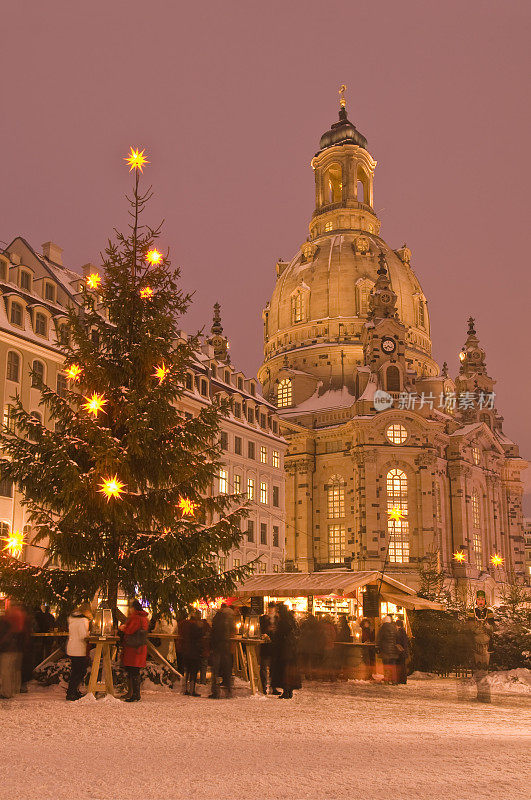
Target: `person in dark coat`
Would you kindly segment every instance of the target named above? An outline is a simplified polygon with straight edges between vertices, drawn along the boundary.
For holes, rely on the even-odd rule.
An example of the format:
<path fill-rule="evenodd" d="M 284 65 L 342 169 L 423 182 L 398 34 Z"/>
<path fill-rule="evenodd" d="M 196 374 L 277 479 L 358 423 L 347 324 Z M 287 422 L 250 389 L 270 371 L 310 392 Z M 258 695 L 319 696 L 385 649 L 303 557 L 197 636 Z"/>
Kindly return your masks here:
<path fill-rule="evenodd" d="M 201 623 L 201 619 L 200 612 L 194 609 L 189 616 L 182 628 L 182 651 L 185 667 L 185 678 L 183 686 L 183 694 L 199 698 L 200 694 L 196 692 L 196 687 L 197 677 L 200 669 L 203 646 L 203 627 Z"/>
<path fill-rule="evenodd" d="M 232 697 L 232 648 L 231 639 L 235 634 L 235 628 L 233 611 L 223 602 L 220 608 L 216 613 L 212 621 L 211 632 L 212 674 L 211 693 L 209 697 L 217 700 L 220 696 L 219 678 L 221 678 L 221 683 L 227 697 Z"/>
<path fill-rule="evenodd" d="M 383 664 L 384 678 L 384 682 L 392 684 L 397 684 L 396 668 L 399 651 L 397 644 L 397 627 L 388 614 L 384 619 L 376 638 L 376 642 Z"/>
<path fill-rule="evenodd" d="M 271 674 L 271 661 L 272 649 L 271 640 L 276 622 L 276 603 L 268 603 L 268 612 L 260 616 L 259 621 L 260 633 L 262 640 L 259 651 L 260 667 L 260 679 L 263 693 L 267 694 L 268 685 Z M 271 690 L 277 690 L 271 683 Z"/>
<path fill-rule="evenodd" d="M 10 698 L 19 693 L 21 688 L 21 672 L 23 648 L 27 633 L 27 614 L 21 605 L 14 603 L 9 606 L 4 615 L 0 619 L 0 698 Z"/>
<path fill-rule="evenodd" d="M 34 612 L 34 620 L 35 632 L 42 633 L 52 633 L 56 625 L 56 620 L 54 616 L 51 612 L 49 606 L 44 606 L 44 610 L 39 606 Z M 38 659 L 35 666 L 50 655 L 54 648 L 54 644 L 56 640 L 52 637 L 42 637 L 38 639 L 39 645 Z"/>
<path fill-rule="evenodd" d="M 210 647 L 211 627 L 209 623 L 206 619 L 201 619 L 200 622 L 202 629 L 201 657 L 200 662 L 200 672 L 199 683 L 206 685 L 207 681 L 207 669 L 209 661 L 210 651 Z"/>
<path fill-rule="evenodd" d="M 140 701 L 140 669 L 146 666 L 147 656 L 147 644 L 148 616 L 142 607 L 139 601 L 135 600 L 129 606 L 129 615 L 126 622 L 120 628 L 124 635 L 122 657 L 122 663 L 128 673 L 129 691 L 125 698 L 126 702 Z"/>
<path fill-rule="evenodd" d="M 361 642 L 367 646 L 362 648 L 362 658 L 364 666 L 364 679 L 371 679 L 375 668 L 375 647 L 370 647 L 375 641 L 374 620 L 367 618 L 363 618 L 360 623 L 361 631 Z"/>
<path fill-rule="evenodd" d="M 294 615 L 283 603 L 278 604 L 278 619 L 272 640 L 273 659 L 278 673 L 279 685 L 284 689 L 279 699 L 291 699 L 293 695 L 293 690 L 301 688 L 301 682 L 297 660 L 297 626 Z"/>
<path fill-rule="evenodd" d="M 409 655 L 410 643 L 404 627 L 404 623 L 402 619 L 397 619 L 396 623 L 397 631 L 397 647 L 399 652 L 397 660 L 397 680 L 399 684 L 407 684 L 407 660 Z"/>

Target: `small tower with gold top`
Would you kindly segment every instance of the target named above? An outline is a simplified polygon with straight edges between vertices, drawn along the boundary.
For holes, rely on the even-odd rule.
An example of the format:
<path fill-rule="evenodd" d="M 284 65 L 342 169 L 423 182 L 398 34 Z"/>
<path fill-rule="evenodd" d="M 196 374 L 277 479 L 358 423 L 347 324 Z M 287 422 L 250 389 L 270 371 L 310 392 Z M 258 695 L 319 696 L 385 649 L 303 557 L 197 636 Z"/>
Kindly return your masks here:
<path fill-rule="evenodd" d="M 214 355 L 217 360 L 227 363 L 231 362 L 228 352 L 229 348 L 228 339 L 223 333 L 223 328 L 221 322 L 220 304 L 217 301 L 214 305 L 213 323 L 211 327 L 211 335 L 207 341 L 214 349 Z"/>

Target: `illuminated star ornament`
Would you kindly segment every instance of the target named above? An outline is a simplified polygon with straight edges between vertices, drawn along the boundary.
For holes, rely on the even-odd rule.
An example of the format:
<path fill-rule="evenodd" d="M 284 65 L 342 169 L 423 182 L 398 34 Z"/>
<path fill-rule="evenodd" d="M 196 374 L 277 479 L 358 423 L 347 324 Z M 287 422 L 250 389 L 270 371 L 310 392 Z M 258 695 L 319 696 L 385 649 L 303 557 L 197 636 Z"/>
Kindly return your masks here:
<path fill-rule="evenodd" d="M 88 288 L 93 289 L 97 289 L 101 283 L 101 276 L 97 273 L 91 273 L 86 280 Z"/>
<path fill-rule="evenodd" d="M 463 563 L 465 559 L 465 555 L 463 551 L 458 551 L 453 554 L 454 561 L 455 560 L 459 563 Z"/>
<path fill-rule="evenodd" d="M 116 474 L 114 477 L 104 479 L 100 485 L 101 487 L 99 491 L 106 496 L 108 503 L 111 498 L 120 499 L 125 489 L 125 484 L 118 479 Z"/>
<path fill-rule="evenodd" d="M 189 499 L 185 498 L 180 498 L 178 505 L 178 507 L 181 511 L 183 516 L 194 516 L 194 512 L 198 505 Z"/>
<path fill-rule="evenodd" d="M 145 287 L 140 290 L 140 297 L 143 299 L 147 299 L 153 295 L 153 289 L 150 287 Z"/>
<path fill-rule="evenodd" d="M 501 555 L 497 554 L 494 554 L 491 558 L 490 560 L 493 565 L 497 567 L 497 566 L 501 566 L 504 560 Z"/>
<path fill-rule="evenodd" d="M 144 154 L 145 150 L 140 151 L 139 149 L 135 149 L 131 146 L 128 156 L 124 158 L 124 159 L 130 167 L 129 171 L 138 170 L 142 173 L 144 165 L 151 163 L 145 158 Z"/>
<path fill-rule="evenodd" d="M 67 376 L 70 380 L 74 382 L 78 381 L 82 372 L 82 368 L 76 364 L 72 364 L 67 368 L 65 372 Z"/>
<path fill-rule="evenodd" d="M 83 408 L 87 411 L 92 414 L 96 417 L 103 407 L 107 402 L 102 394 L 94 393 L 90 398 L 84 398 L 88 401 L 83 404 Z"/>
<path fill-rule="evenodd" d="M 169 370 L 164 363 L 161 365 L 156 367 L 153 377 L 157 378 L 159 380 L 159 384 L 161 384 L 169 373 Z"/>
<path fill-rule="evenodd" d="M 18 530 L 9 532 L 8 537 L 3 537 L 2 539 L 6 544 L 3 549 L 9 551 L 9 554 L 15 558 L 21 555 L 23 548 L 26 543 L 24 540 L 23 534 Z"/>
<path fill-rule="evenodd" d="M 163 254 L 155 248 L 151 248 L 146 254 L 145 259 L 152 267 L 158 265 L 162 262 L 163 258 Z"/>
<path fill-rule="evenodd" d="M 403 519 L 404 518 L 404 514 L 403 513 L 399 507 L 392 507 L 388 512 L 389 518 L 390 520 L 399 521 Z"/>

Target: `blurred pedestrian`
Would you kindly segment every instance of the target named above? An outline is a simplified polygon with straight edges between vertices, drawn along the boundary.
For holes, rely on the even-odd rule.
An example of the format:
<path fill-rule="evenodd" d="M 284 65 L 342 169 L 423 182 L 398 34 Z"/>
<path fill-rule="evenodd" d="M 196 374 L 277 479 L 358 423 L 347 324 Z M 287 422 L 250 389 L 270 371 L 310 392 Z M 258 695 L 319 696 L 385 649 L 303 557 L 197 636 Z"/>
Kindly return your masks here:
<path fill-rule="evenodd" d="M 270 601 L 267 612 L 260 616 L 259 623 L 261 642 L 259 651 L 260 669 L 260 679 L 263 693 L 267 694 L 268 685 L 270 685 L 271 673 L 271 660 L 272 650 L 271 639 L 276 622 L 277 615 L 276 612 L 276 604 Z M 271 685 L 271 689 L 276 688 Z"/>
<path fill-rule="evenodd" d="M 207 684 L 207 671 L 210 654 L 210 647 L 211 627 L 206 618 L 202 618 L 200 622 L 202 630 L 200 668 L 199 683 L 205 685 Z"/>
<path fill-rule="evenodd" d="M 128 619 L 120 628 L 124 635 L 122 657 L 122 663 L 128 675 L 129 690 L 124 699 L 126 703 L 140 701 L 140 669 L 146 666 L 147 654 L 148 615 L 138 600 L 130 602 Z"/>
<path fill-rule="evenodd" d="M 397 682 L 401 684 L 407 684 L 407 665 L 410 647 L 410 642 L 405 629 L 403 619 L 398 618 L 396 622 L 397 632 L 397 647 L 398 651 L 397 664 Z"/>
<path fill-rule="evenodd" d="M 85 678 L 89 661 L 88 654 L 88 640 L 92 610 L 90 604 L 84 603 L 76 608 L 68 618 L 68 637 L 66 647 L 66 653 L 70 659 L 70 676 L 66 696 L 67 701 L 75 701 L 83 696 L 79 689 Z"/>
<path fill-rule="evenodd" d="M 24 614 L 24 626 L 20 636 L 21 656 L 21 682 L 20 693 L 28 693 L 28 684 L 33 675 L 34 663 L 34 658 L 33 639 L 32 634 L 34 630 L 34 617 L 29 611 L 26 605 L 22 605 L 21 608 Z"/>
<path fill-rule="evenodd" d="M 371 680 L 375 669 L 375 647 L 373 646 L 375 642 L 375 635 L 374 620 L 367 618 L 363 618 L 360 623 L 361 631 L 361 642 L 365 645 L 362 649 L 362 658 L 364 666 L 364 671 L 363 678 L 367 680 Z"/>
<path fill-rule="evenodd" d="M 35 625 L 35 632 L 48 634 L 53 632 L 56 626 L 56 620 L 48 605 L 44 605 L 37 608 L 34 613 Z M 40 637 L 42 658 L 37 663 L 47 658 L 53 652 L 55 639 L 49 636 Z"/>
<path fill-rule="evenodd" d="M 182 650 L 185 667 L 185 676 L 183 686 L 183 694 L 199 698 L 200 694 L 196 692 L 196 686 L 197 678 L 200 668 L 201 655 L 202 651 L 203 628 L 201 624 L 200 612 L 194 608 L 190 613 L 185 623 L 182 627 Z"/>
<path fill-rule="evenodd" d="M 16 603 L 12 603 L 0 619 L 0 698 L 10 698 L 21 691 L 21 672 L 23 647 L 27 631 L 27 615 L 23 607 Z"/>
<path fill-rule="evenodd" d="M 220 696 L 220 678 L 226 697 L 232 697 L 232 646 L 231 639 L 235 634 L 234 614 L 227 604 L 222 603 L 220 608 L 216 613 L 212 621 L 211 634 L 212 668 L 212 677 L 210 698 L 217 700 Z"/>
<path fill-rule="evenodd" d="M 273 635 L 272 644 L 281 687 L 283 691 L 279 699 L 292 699 L 293 691 L 301 688 L 301 681 L 298 667 L 297 638 L 297 626 L 294 615 L 282 602 L 277 605 L 278 613 L 278 621 Z"/>
<path fill-rule="evenodd" d="M 337 676 L 337 666 L 335 649 L 336 635 L 336 630 L 331 616 L 326 614 L 321 621 L 321 627 L 324 639 L 323 668 L 323 680 L 331 681 L 335 681 Z"/>
<path fill-rule="evenodd" d="M 397 661 L 399 653 L 397 645 L 397 628 L 391 617 L 387 614 L 384 618 L 377 635 L 376 642 L 383 664 L 384 682 L 391 684 L 397 684 Z"/>

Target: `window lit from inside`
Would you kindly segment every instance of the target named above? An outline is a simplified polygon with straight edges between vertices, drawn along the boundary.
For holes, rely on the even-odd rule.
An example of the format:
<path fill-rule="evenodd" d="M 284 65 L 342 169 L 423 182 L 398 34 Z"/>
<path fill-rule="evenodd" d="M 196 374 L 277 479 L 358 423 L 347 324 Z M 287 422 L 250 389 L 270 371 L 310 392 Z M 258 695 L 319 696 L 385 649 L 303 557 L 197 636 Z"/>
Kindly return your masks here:
<path fill-rule="evenodd" d="M 346 540 L 345 531 L 345 526 L 338 524 L 328 525 L 328 557 L 329 563 L 341 563 L 344 561 Z"/>
<path fill-rule="evenodd" d="M 219 473 L 219 494 L 228 494 L 228 470 L 224 468 L 220 468 Z"/>
<path fill-rule="evenodd" d="M 277 406 L 280 408 L 290 407 L 292 404 L 292 384 L 290 379 L 284 379 L 279 382 L 277 389 Z"/>
<path fill-rule="evenodd" d="M 473 537 L 472 535 L 473 546 L 474 562 L 477 569 L 481 571 L 483 564 L 483 552 L 480 525 L 481 524 L 480 505 L 479 493 L 474 489 L 471 496 L 472 521 L 473 529 Z"/>
<path fill-rule="evenodd" d="M 399 445 L 403 444 L 406 440 L 408 435 L 405 427 L 398 423 L 394 423 L 386 429 L 386 435 L 389 441 L 395 445 Z"/>
<path fill-rule="evenodd" d="M 333 477 L 327 489 L 327 515 L 329 519 L 345 518 L 345 486 L 343 481 L 338 477 Z"/>
<path fill-rule="evenodd" d="M 406 473 L 398 469 L 393 469 L 388 472 L 386 480 L 388 521 L 388 558 L 391 563 L 409 563 L 409 533 L 408 510 L 408 485 Z"/>

